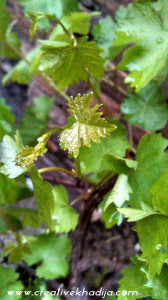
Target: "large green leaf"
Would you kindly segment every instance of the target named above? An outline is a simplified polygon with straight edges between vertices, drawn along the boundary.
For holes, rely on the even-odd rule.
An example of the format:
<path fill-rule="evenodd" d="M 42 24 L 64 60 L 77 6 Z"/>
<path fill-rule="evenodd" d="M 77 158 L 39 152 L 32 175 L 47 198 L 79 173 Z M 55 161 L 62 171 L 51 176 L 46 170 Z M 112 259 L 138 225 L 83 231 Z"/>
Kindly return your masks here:
<path fill-rule="evenodd" d="M 75 210 L 69 205 L 68 196 L 66 189 L 61 185 L 60 186 L 56 186 L 53 188 L 54 202 L 55 200 L 54 211 L 52 218 L 56 223 L 55 228 L 57 232 L 61 233 L 65 232 L 65 233 L 75 229 L 77 225 L 78 221 L 78 216 Z"/>
<path fill-rule="evenodd" d="M 15 272 L 15 270 L 11 268 L 3 267 L 1 264 L 0 269 L 0 299 L 7 300 L 10 298 L 13 300 L 16 300 L 21 299 L 22 296 L 17 295 L 16 291 L 21 291 L 23 288 L 22 282 L 18 280 L 19 276 L 19 274 Z"/>
<path fill-rule="evenodd" d="M 149 192 L 150 189 L 160 176 L 166 172 L 168 168 L 168 154 L 163 151 L 168 145 L 168 140 L 165 139 L 159 134 L 154 133 L 149 136 L 144 136 L 140 142 L 137 151 L 136 161 L 138 162 L 138 166 L 136 170 L 132 170 L 129 176 L 129 182 L 131 186 L 133 192 L 130 196 L 130 200 L 132 208 L 141 208 L 142 201 L 152 207 L 152 196 Z"/>
<path fill-rule="evenodd" d="M 2 140 L 3 136 L 8 133 L 12 132 L 12 129 L 11 124 L 14 124 L 15 121 L 14 116 L 11 112 L 11 111 L 10 107 L 6 105 L 4 99 L 0 99 L 0 140 Z"/>
<path fill-rule="evenodd" d="M 119 65 L 118 68 L 130 71 L 130 72 L 125 82 L 130 83 L 132 87 L 136 87 L 137 91 L 147 85 L 164 67 L 167 63 L 168 59 L 168 54 L 167 50 L 168 44 L 168 29 L 167 22 L 168 8 L 168 4 L 167 0 L 160 0 L 156 3 L 151 1 L 143 1 L 140 3 L 134 2 L 133 5 L 128 7 L 126 16 L 121 18 L 119 23 L 120 27 L 116 34 L 116 38 L 113 44 L 115 46 L 126 46 L 131 43 L 136 43 L 124 52 L 123 59 Z"/>
<path fill-rule="evenodd" d="M 94 29 L 91 32 L 92 35 L 97 45 L 104 50 L 101 54 L 101 55 L 105 60 L 107 65 L 113 58 L 114 58 L 122 51 L 124 47 L 122 46 L 111 47 L 114 39 L 115 33 L 118 28 L 118 27 L 117 23 L 113 21 L 113 19 L 109 16 L 105 17 L 107 18 L 101 19 L 99 23 L 95 25 Z"/>
<path fill-rule="evenodd" d="M 1 143 L 0 144 L 0 162 L 4 165 L 0 166 L 0 172 L 5 174 L 9 176 L 9 178 L 15 178 L 22 174 L 25 170 L 19 166 L 16 166 L 15 163 L 15 157 L 18 152 L 22 150 L 23 146 L 18 133 L 17 133 L 14 138 L 14 139 L 6 135 L 4 137 Z"/>
<path fill-rule="evenodd" d="M 100 168 L 103 168 L 102 160 L 104 155 L 112 155 L 119 158 L 123 157 L 125 154 L 126 149 L 129 148 L 129 144 L 126 137 L 126 131 L 124 127 L 117 121 L 113 121 L 112 124 L 116 126 L 116 130 L 104 139 L 101 139 L 99 144 L 95 143 L 93 143 L 92 141 L 90 149 L 85 146 L 80 147 L 79 156 L 81 167 L 81 169 L 83 173 L 87 173 L 96 172 L 100 170 Z M 126 162 L 122 162 L 124 166 L 126 166 Z"/>
<path fill-rule="evenodd" d="M 164 99 L 164 96 L 161 88 L 157 87 L 155 83 L 153 82 L 149 84 L 137 94 L 131 92 L 121 105 L 121 112 L 125 114 L 125 118 L 130 124 L 135 125 L 141 125 L 142 128 L 152 131 L 154 130 L 158 130 L 162 128 L 166 125 L 168 118 L 168 107 Z"/>
<path fill-rule="evenodd" d="M 69 239 L 65 236 L 56 237 L 54 233 L 45 234 L 38 236 L 32 241 L 27 244 L 31 252 L 30 254 L 25 254 L 24 259 L 29 266 L 31 266 L 35 264 L 39 264 L 36 270 L 36 275 L 41 278 L 50 279 L 56 279 L 62 277 L 66 277 L 69 272 L 69 263 L 68 261 L 70 257 L 71 253 L 71 244 Z"/>
<path fill-rule="evenodd" d="M 41 96 L 43 97 L 34 98 L 34 102 L 35 106 L 28 106 L 26 107 L 26 111 L 23 115 L 23 117 L 18 127 L 17 128 L 19 131 L 21 135 L 23 143 L 26 144 L 32 143 L 37 140 L 37 138 L 43 134 L 47 127 L 48 123 L 48 116 L 53 104 L 54 98 L 50 98 L 46 96 Z"/>
<path fill-rule="evenodd" d="M 122 273 L 124 276 L 119 282 L 120 285 L 119 290 L 120 291 L 119 295 L 118 300 L 123 300 L 125 299 L 130 300 L 134 300 L 149 297 L 152 299 L 164 300 L 167 299 L 168 295 L 168 270 L 167 266 L 164 266 L 160 275 L 159 276 L 157 275 L 154 279 L 150 279 L 145 262 L 141 261 L 136 258 L 133 258 L 132 261 L 133 261 L 135 265 L 131 266 L 129 266 L 122 271 Z"/>
<path fill-rule="evenodd" d="M 104 70 L 103 64 L 103 60 L 100 56 L 101 49 L 95 45 L 94 41 L 88 42 L 86 37 L 78 38 L 76 46 L 72 41 L 67 42 L 63 41 L 44 41 L 41 47 L 42 51 L 38 58 L 38 62 L 36 62 L 36 69 L 39 64 L 39 70 L 44 72 L 51 76 L 53 80 L 57 81 L 57 85 L 60 92 L 62 90 L 67 86 L 78 83 L 82 80 L 87 81 L 89 77 L 89 73 L 99 80 L 101 80 Z M 64 34 L 66 38 L 66 34 Z"/>
<path fill-rule="evenodd" d="M 34 167 L 32 167 L 30 172 L 30 176 L 32 180 L 34 188 L 34 192 L 35 200 L 38 211 L 40 214 L 42 222 L 45 222 L 48 226 L 50 229 L 52 226 L 52 217 L 54 209 L 54 197 L 52 191 L 52 187 L 49 183 L 44 181 L 38 172 L 38 170 Z"/>
<path fill-rule="evenodd" d="M 137 222 L 136 226 L 134 228 L 138 235 L 142 253 L 143 257 L 147 259 L 149 276 L 153 279 L 156 274 L 160 274 L 163 265 L 168 258 L 168 247 L 167 249 L 168 241 L 167 229 L 168 227 L 168 217 L 163 216 L 159 215 L 152 215 L 148 217 L 141 220 Z"/>
<path fill-rule="evenodd" d="M 168 171 L 162 175 L 156 182 L 152 187 L 150 191 L 152 193 L 153 197 L 153 204 L 154 208 L 163 213 L 164 214 L 168 215 Z"/>
<path fill-rule="evenodd" d="M 71 97 L 68 104 L 69 106 L 69 111 L 71 115 L 75 118 L 75 122 L 72 127 L 65 130 L 61 133 L 60 138 L 60 143 L 63 145 L 64 149 L 68 149 L 70 153 L 73 153 L 74 157 L 77 157 L 79 153 L 79 149 L 81 146 L 81 138 L 83 141 L 83 145 L 90 147 L 91 145 L 91 141 L 98 143 L 100 142 L 100 137 L 106 137 L 111 132 L 115 130 L 116 126 L 112 124 L 106 122 L 105 118 L 100 118 L 102 114 L 101 112 L 96 112 L 100 105 L 97 105 L 92 108 L 90 107 L 91 103 L 91 99 L 94 93 L 91 93 L 87 95 L 80 96 L 80 93 L 73 101 L 73 97 Z"/>

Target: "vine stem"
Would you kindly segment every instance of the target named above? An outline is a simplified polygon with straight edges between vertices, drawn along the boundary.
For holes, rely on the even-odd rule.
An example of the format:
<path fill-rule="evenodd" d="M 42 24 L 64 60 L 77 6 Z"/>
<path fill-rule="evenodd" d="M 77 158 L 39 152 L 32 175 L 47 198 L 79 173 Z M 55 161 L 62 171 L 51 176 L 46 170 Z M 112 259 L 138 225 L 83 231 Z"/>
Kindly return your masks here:
<path fill-rule="evenodd" d="M 110 86 L 114 88 L 118 91 L 124 96 L 128 96 L 128 94 L 121 86 L 117 85 L 112 81 L 106 78 L 103 78 L 102 81 L 106 83 Z"/>

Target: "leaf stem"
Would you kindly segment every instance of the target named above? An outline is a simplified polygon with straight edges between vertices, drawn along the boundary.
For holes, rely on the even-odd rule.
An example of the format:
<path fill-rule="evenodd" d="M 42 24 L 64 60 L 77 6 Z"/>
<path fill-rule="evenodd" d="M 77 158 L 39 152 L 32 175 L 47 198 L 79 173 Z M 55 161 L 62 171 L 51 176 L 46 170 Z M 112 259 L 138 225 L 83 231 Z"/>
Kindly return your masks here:
<path fill-rule="evenodd" d="M 76 173 L 78 177 L 79 177 L 90 185 L 92 186 L 96 186 L 96 184 L 91 181 L 87 176 L 83 175 L 81 171 L 80 164 L 79 156 L 78 155 L 75 159 L 75 163 Z"/>
<path fill-rule="evenodd" d="M 40 169 L 38 171 L 40 174 L 45 172 L 54 171 L 60 172 L 64 173 L 73 177 L 76 177 L 77 176 L 76 172 L 72 171 L 69 171 L 65 169 L 58 167 L 48 167 Z"/>
<path fill-rule="evenodd" d="M 117 85 L 112 81 L 106 78 L 103 78 L 102 81 L 106 83 L 110 86 L 114 88 L 118 91 L 124 96 L 128 96 L 128 94 L 121 86 Z"/>

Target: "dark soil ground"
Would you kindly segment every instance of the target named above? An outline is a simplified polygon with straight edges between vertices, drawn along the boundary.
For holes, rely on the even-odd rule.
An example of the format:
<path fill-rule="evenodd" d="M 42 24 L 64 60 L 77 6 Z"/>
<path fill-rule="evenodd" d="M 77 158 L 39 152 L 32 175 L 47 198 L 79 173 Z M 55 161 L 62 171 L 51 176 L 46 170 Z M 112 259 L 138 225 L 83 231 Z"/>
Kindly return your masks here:
<path fill-rule="evenodd" d="M 133 224 L 124 221 L 121 226 L 115 226 L 107 231 L 100 219 L 100 214 L 98 210 L 95 214 L 95 221 L 93 218 L 86 235 L 83 247 L 83 255 L 76 261 L 77 282 L 73 282 L 73 273 L 65 281 L 47 281 L 48 288 L 56 289 L 62 282 L 66 289 L 72 287 L 73 283 L 80 288 L 84 287 L 88 290 L 103 288 L 116 291 L 118 287 L 118 281 L 121 276 L 121 270 L 130 263 L 130 257 L 135 256 L 140 250 L 136 233 L 132 229 Z M 16 118 L 17 124 L 22 116 L 26 104 L 32 103 L 32 98 L 46 94 L 50 95 L 55 95 L 55 100 L 53 109 L 50 115 L 50 125 L 57 125 L 61 126 L 66 124 L 68 115 L 66 109 L 66 103 L 62 98 L 54 93 L 39 77 L 35 76 L 29 86 L 25 86 L 13 83 L 6 86 L 0 86 L 0 97 L 3 97 L 10 106 Z M 47 145 L 49 150 L 46 156 L 38 160 L 37 166 L 41 168 L 47 166 L 51 166 L 55 165 L 66 168 L 71 169 L 72 165 L 72 161 L 68 159 L 67 154 L 61 150 L 55 135 Z M 77 197 L 87 189 L 87 185 L 76 179 L 70 178 L 66 175 L 53 173 L 45 173 L 44 178 L 52 184 L 64 184 L 68 191 L 69 195 L 71 201 Z M 88 11 L 101 10 L 103 15 L 112 14 L 117 10 L 119 4 L 126 4 L 133 1 L 93 0 L 81 0 L 82 8 Z M 119 112 L 119 106 L 123 99 L 117 91 L 103 83 L 101 96 L 109 113 L 113 115 Z M 22 263 L 18 265 L 21 278 L 26 282 L 30 276 L 34 276 L 33 268 L 28 268 Z M 85 84 L 81 83 L 79 86 L 75 85 L 67 90 L 68 95 L 75 95 L 79 92 L 82 94 L 88 90 Z M 133 127 L 133 139 L 135 146 L 145 132 L 138 127 Z M 4 60 L 0 72 L 0 80 L 5 72 L 11 68 L 15 62 L 11 60 Z M 25 42 L 28 29 L 25 24 L 23 33 L 23 26 L 16 28 L 23 37 L 23 43 L 26 50 L 29 46 Z M 118 74 L 117 82 L 123 84 L 123 74 Z M 4 244 L 4 237 L 0 236 L 0 241 Z M 30 206 L 31 204 L 27 201 L 24 205 Z M 71 233 L 71 237 L 75 242 L 75 237 Z M 76 207 L 79 211 L 81 208 L 79 204 Z M 81 299 L 89 299 L 84 297 Z M 163 132 L 166 133 L 166 128 Z"/>

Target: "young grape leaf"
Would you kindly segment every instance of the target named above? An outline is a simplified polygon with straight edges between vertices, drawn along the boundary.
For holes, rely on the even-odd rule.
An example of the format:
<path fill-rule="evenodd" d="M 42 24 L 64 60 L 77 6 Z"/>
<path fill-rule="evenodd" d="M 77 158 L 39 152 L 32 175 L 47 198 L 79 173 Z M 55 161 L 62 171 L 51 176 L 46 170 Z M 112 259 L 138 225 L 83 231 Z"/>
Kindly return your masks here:
<path fill-rule="evenodd" d="M 129 144 L 127 139 L 126 136 L 126 132 L 125 128 L 121 125 L 121 123 L 117 121 L 112 121 L 114 122 L 110 123 L 117 127 L 116 130 L 104 139 L 101 139 L 99 144 L 91 142 L 91 146 L 92 147 L 88 148 L 87 147 L 82 145 L 79 152 L 79 156 L 81 167 L 81 171 L 86 174 L 89 173 L 93 172 L 95 173 L 99 171 L 102 166 L 103 169 L 103 164 L 101 163 L 104 155 L 105 156 L 107 154 L 111 155 L 112 154 L 116 157 L 123 157 L 125 154 L 126 149 L 129 148 Z"/>
<path fill-rule="evenodd" d="M 22 186 L 13 179 L 8 178 L 6 175 L 0 173 L 0 205 L 3 205 L 9 203 L 15 203 L 15 202 L 31 196 L 32 194 L 30 190 L 25 186 Z"/>
<path fill-rule="evenodd" d="M 64 149 L 68 149 L 70 153 L 73 153 L 74 157 L 77 157 L 79 153 L 79 149 L 81 145 L 81 139 L 83 140 L 83 144 L 90 148 L 92 139 L 96 143 L 100 143 L 100 137 L 105 137 L 115 130 L 116 126 L 112 124 L 106 122 L 106 119 L 100 118 L 103 113 L 95 111 L 101 106 L 97 105 L 91 108 L 91 100 L 93 93 L 87 95 L 80 96 L 80 93 L 73 101 L 73 97 L 71 97 L 68 104 L 69 108 L 70 115 L 74 117 L 76 121 L 71 128 L 69 128 L 63 131 L 60 136 L 60 142 L 64 147 Z"/>
<path fill-rule="evenodd" d="M 153 196 L 153 204 L 154 208 L 163 213 L 164 214 L 168 215 L 168 171 L 162 175 L 155 183 L 150 190 L 150 194 L 151 192 Z"/>
<path fill-rule="evenodd" d="M 105 17 L 107 18 L 101 19 L 99 23 L 95 25 L 94 29 L 91 32 L 92 35 L 97 45 L 104 50 L 101 54 L 101 55 L 105 60 L 106 64 L 107 64 L 121 52 L 124 48 L 124 46 L 120 46 L 112 47 L 112 44 L 114 39 L 115 33 L 118 28 L 118 27 L 117 23 L 113 21 L 113 19 L 109 16 Z"/>
<path fill-rule="evenodd" d="M 118 211 L 124 215 L 124 217 L 128 218 L 128 222 L 133 222 L 138 221 L 147 217 L 154 214 L 158 214 L 157 213 L 155 210 L 147 211 L 138 209 L 126 208 L 118 208 Z"/>
<path fill-rule="evenodd" d="M 32 143 L 37 140 L 37 138 L 43 134 L 47 128 L 48 122 L 48 116 L 53 104 L 54 98 L 51 98 L 51 99 L 47 96 L 41 96 L 43 97 L 34 98 L 34 102 L 35 106 L 28 106 L 26 107 L 26 111 L 23 115 L 23 117 L 18 127 L 17 128 L 19 131 L 22 138 L 23 143 L 26 144 Z"/>
<path fill-rule="evenodd" d="M 128 178 L 126 175 L 122 174 L 120 174 L 114 186 L 107 199 L 105 204 L 104 209 L 105 210 L 108 208 L 111 203 L 114 203 L 117 207 L 121 207 L 124 203 L 124 202 L 129 200 L 129 195 L 132 191 L 130 186 L 128 182 Z"/>
<path fill-rule="evenodd" d="M 168 241 L 167 229 L 168 227 L 168 217 L 160 215 L 155 214 L 147 217 L 137 222 L 135 227 L 134 228 L 138 235 L 142 253 L 144 258 L 147 258 L 149 276 L 153 279 L 156 274 L 160 274 L 163 265 L 168 258 L 168 247 L 167 249 Z"/>
<path fill-rule="evenodd" d="M 69 232 L 70 230 L 74 230 L 76 228 L 78 221 L 78 216 L 75 210 L 69 205 L 68 196 L 66 189 L 61 185 L 60 186 L 56 186 L 53 188 L 53 192 L 55 204 L 54 211 L 52 218 L 56 223 L 55 228 L 58 233 Z M 66 219 L 66 223 L 65 221 Z"/>
<path fill-rule="evenodd" d="M 9 176 L 9 178 L 15 178 L 25 172 L 25 169 L 15 165 L 15 157 L 17 153 L 23 149 L 23 147 L 18 131 L 13 140 L 10 136 L 5 135 L 2 141 L 1 143 L 0 141 L 0 162 L 4 165 L 0 166 L 0 173 L 3 173 Z"/>
<path fill-rule="evenodd" d="M 130 300 L 134 300 L 149 297 L 152 299 L 164 300 L 167 299 L 168 295 L 168 279 L 167 281 L 168 275 L 168 269 L 166 265 L 163 268 L 161 274 L 156 276 L 154 279 L 150 279 L 149 275 L 147 271 L 146 263 L 142 261 L 140 261 L 141 257 L 140 257 L 138 261 L 138 258 L 133 258 L 132 260 L 134 264 L 133 266 L 129 266 L 125 268 L 121 273 L 125 276 L 119 281 L 120 286 L 119 288 L 120 294 L 118 298 L 118 300 L 123 300 L 125 299 Z"/>
<path fill-rule="evenodd" d="M 15 122 L 14 116 L 11 112 L 11 111 L 10 107 L 6 105 L 4 99 L 0 99 L 0 140 L 2 140 L 2 139 L 5 134 L 8 134 L 13 131 L 12 130 L 11 124 L 13 125 Z"/>
<path fill-rule="evenodd" d="M 144 136 L 141 140 L 138 146 L 136 160 L 138 162 L 138 166 L 136 170 L 132 170 L 129 176 L 129 183 L 131 186 L 133 192 L 130 196 L 130 201 L 132 208 L 141 209 L 141 203 L 143 202 L 152 207 L 152 196 L 149 191 L 156 181 L 162 175 L 167 171 L 168 167 L 168 154 L 163 151 L 168 145 L 168 140 L 165 139 L 159 134 L 154 133 L 149 136 Z"/>
<path fill-rule="evenodd" d="M 125 118 L 130 124 L 135 125 L 141 125 L 142 128 L 152 131 L 154 130 L 158 130 L 162 128 L 166 125 L 168 118 L 168 107 L 165 101 L 162 89 L 156 86 L 155 82 L 151 82 L 137 94 L 131 92 L 121 105 L 121 112 L 125 114 Z"/>
<path fill-rule="evenodd" d="M 36 64 L 36 68 L 38 67 L 40 71 L 44 72 L 48 75 L 52 77 L 53 80 L 57 81 L 57 85 L 60 92 L 62 90 L 67 86 L 78 83 L 82 80 L 87 81 L 89 77 L 89 73 L 99 80 L 101 80 L 104 70 L 103 64 L 103 60 L 99 55 L 102 50 L 98 47 L 97 47 L 93 41 L 89 42 L 87 41 L 88 37 L 84 36 L 85 37 L 79 38 L 76 45 L 71 41 L 67 42 L 49 41 L 45 41 L 42 43 L 40 56 L 38 57 L 38 61 L 40 65 Z"/>
<path fill-rule="evenodd" d="M 159 0 L 157 4 L 150 1 L 138 3 L 134 1 L 133 5 L 128 7 L 126 16 L 121 18 L 119 22 L 120 27 L 116 34 L 116 38 L 114 41 L 113 46 L 123 46 L 127 47 L 131 42 L 136 44 L 127 49 L 124 54 L 122 60 L 118 66 L 118 68 L 131 71 L 125 81 L 126 83 L 130 83 L 132 87 L 135 87 L 137 91 L 146 86 L 164 67 L 167 63 L 168 59 L 167 46 L 168 48 L 168 29 L 167 24 L 168 4 L 167 0 Z"/>
<path fill-rule="evenodd" d="M 30 72 L 30 67 L 28 63 L 25 61 L 31 62 L 34 56 L 38 54 L 39 50 L 39 47 L 36 47 L 27 54 L 25 58 L 26 58 L 26 61 L 24 60 L 19 61 L 3 78 L 2 81 L 3 85 L 5 85 L 9 82 L 11 81 L 16 82 L 20 84 L 28 84 L 31 79 L 32 79 L 34 73 Z"/>
<path fill-rule="evenodd" d="M 38 170 L 34 167 L 32 167 L 30 171 L 30 176 L 33 184 L 35 200 L 38 211 L 40 214 L 42 222 L 45 222 L 50 229 L 51 229 L 52 225 L 52 217 L 54 210 L 54 197 L 52 191 L 52 187 L 49 183 L 44 181 L 38 172 Z"/>
<path fill-rule="evenodd" d="M 36 270 L 36 275 L 41 278 L 49 279 L 54 280 L 61 277 L 66 277 L 69 272 L 69 263 L 68 261 L 70 257 L 71 253 L 71 243 L 69 239 L 65 235 L 58 237 L 53 233 L 45 234 L 38 236 L 32 241 L 27 244 L 31 252 L 30 254 L 25 254 L 24 259 L 29 266 L 31 266 L 35 264 L 39 264 Z"/>
<path fill-rule="evenodd" d="M 22 298 L 21 294 L 20 296 L 15 293 L 15 291 L 21 291 L 23 288 L 22 282 L 18 280 L 19 276 L 19 274 L 15 272 L 16 271 L 12 268 L 2 267 L 4 266 L 0 265 L 0 276 L 1 288 L 0 299 L 7 300 L 10 298 L 12 298 L 12 300 L 17 300 Z M 14 291 L 12 297 L 9 296 L 8 291 Z"/>

